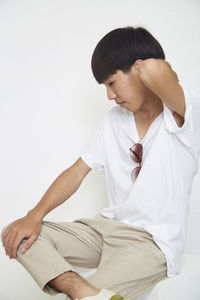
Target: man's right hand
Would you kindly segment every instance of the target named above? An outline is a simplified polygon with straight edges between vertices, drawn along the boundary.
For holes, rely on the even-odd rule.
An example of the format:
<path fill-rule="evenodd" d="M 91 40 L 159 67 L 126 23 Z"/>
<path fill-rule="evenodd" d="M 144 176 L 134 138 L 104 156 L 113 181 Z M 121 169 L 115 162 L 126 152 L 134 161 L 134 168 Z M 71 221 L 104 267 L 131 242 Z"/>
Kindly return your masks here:
<path fill-rule="evenodd" d="M 2 239 L 6 254 L 11 258 L 9 259 L 16 258 L 17 256 L 17 249 L 19 245 L 23 239 L 26 239 L 22 247 L 22 251 L 23 253 L 30 248 L 33 243 L 37 238 L 40 232 L 41 226 L 41 221 L 36 220 L 34 217 L 31 217 L 27 215 L 28 216 L 26 216 L 15 221 L 10 224 L 3 233 L 3 237 Z"/>

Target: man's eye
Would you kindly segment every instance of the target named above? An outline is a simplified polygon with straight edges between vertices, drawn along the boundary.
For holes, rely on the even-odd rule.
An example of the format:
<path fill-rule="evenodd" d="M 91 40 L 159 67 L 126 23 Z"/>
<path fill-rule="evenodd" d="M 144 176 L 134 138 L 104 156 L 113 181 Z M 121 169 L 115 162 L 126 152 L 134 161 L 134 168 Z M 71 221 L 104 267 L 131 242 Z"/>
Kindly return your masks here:
<path fill-rule="evenodd" d="M 109 82 L 108 85 L 111 86 L 113 85 L 113 82 Z"/>

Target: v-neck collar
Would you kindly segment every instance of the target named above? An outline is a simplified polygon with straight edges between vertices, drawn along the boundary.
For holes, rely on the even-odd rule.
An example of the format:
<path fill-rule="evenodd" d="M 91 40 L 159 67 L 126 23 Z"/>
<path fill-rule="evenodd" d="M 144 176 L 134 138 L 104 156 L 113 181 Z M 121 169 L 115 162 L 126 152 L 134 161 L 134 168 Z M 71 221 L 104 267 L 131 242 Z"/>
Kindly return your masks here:
<path fill-rule="evenodd" d="M 148 129 L 148 130 L 142 140 L 140 140 L 140 139 L 137 128 L 134 114 L 133 112 L 130 112 L 130 118 L 131 124 L 131 128 L 134 128 L 132 127 L 133 125 L 135 130 L 132 130 L 132 134 L 131 136 L 134 142 L 136 143 L 140 142 L 142 143 L 146 140 L 148 139 L 150 133 L 153 129 L 154 128 L 155 128 L 157 124 L 163 115 L 164 111 L 161 111 L 161 112 L 152 122 Z M 162 121 L 161 119 L 160 123 Z"/>

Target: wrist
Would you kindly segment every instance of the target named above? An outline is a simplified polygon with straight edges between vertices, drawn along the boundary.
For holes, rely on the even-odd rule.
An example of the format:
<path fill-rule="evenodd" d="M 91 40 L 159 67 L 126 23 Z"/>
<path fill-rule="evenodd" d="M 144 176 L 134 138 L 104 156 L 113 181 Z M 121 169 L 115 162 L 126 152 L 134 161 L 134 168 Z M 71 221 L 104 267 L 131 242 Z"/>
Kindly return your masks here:
<path fill-rule="evenodd" d="M 32 209 L 28 211 L 27 216 L 28 217 L 32 218 L 39 222 L 43 222 L 42 221 L 44 217 L 44 215 L 40 212 L 39 212 L 34 209 Z"/>

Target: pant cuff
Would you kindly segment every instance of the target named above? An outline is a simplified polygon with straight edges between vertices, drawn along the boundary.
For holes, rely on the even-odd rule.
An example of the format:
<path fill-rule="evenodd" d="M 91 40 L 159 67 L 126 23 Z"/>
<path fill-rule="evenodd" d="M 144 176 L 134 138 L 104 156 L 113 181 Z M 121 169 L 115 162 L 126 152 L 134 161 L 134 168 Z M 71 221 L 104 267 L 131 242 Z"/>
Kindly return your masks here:
<path fill-rule="evenodd" d="M 65 267 L 66 268 L 61 269 L 56 272 L 51 274 L 50 276 L 49 274 L 49 278 L 46 278 L 46 280 L 42 282 L 38 282 L 39 287 L 40 287 L 43 292 L 51 295 L 55 295 L 59 293 L 63 293 L 60 291 L 59 291 L 49 284 L 47 283 L 50 281 L 53 279 L 54 279 L 65 272 L 67 272 L 71 270 L 72 271 L 76 272 L 74 268 L 72 267 L 69 269 Z"/>

